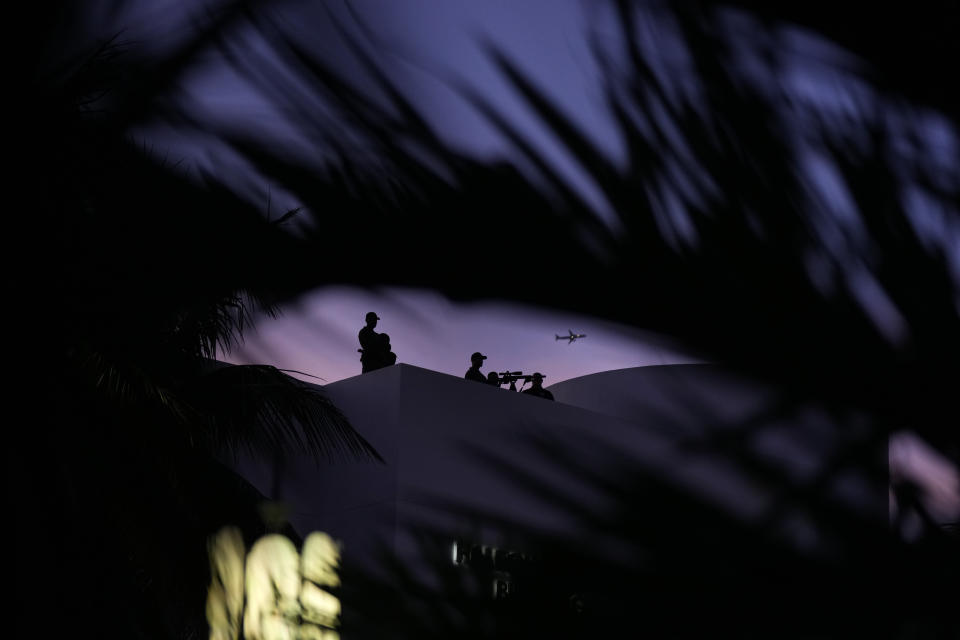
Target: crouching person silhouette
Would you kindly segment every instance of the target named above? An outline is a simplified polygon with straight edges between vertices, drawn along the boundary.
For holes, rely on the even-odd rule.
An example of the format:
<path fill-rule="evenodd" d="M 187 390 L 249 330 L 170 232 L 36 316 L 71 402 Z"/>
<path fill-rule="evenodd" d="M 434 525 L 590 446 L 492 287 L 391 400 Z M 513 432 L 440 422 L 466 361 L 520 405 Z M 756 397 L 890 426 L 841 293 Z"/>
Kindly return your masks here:
<path fill-rule="evenodd" d="M 379 355 L 381 359 L 381 367 L 391 366 L 395 364 L 397 358 L 396 354 L 392 352 L 389 335 L 384 333 L 379 334 L 380 346 Z"/>
<path fill-rule="evenodd" d="M 537 372 L 532 375 L 532 388 L 523 391 L 522 393 L 532 395 L 549 400 L 555 400 L 551 392 L 543 388 L 542 384 L 545 377 L 542 373 Z"/>
<path fill-rule="evenodd" d="M 358 338 L 361 346 L 358 350 L 361 354 L 362 373 L 364 373 L 395 364 L 397 357 L 391 350 L 390 341 L 388 334 L 379 334 L 374 331 L 379 318 L 374 312 L 368 312 L 365 317 L 366 325 L 359 331 Z"/>

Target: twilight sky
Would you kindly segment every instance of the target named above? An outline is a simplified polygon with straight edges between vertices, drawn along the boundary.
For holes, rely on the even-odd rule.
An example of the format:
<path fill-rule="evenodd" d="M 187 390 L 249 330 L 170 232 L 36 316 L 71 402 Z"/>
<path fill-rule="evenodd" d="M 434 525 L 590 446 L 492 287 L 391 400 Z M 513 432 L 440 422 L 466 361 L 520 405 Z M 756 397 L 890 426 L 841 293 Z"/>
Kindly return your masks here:
<path fill-rule="evenodd" d="M 431 291 L 392 288 L 375 291 L 344 287 L 327 287 L 304 297 L 277 319 L 262 318 L 240 347 L 220 358 L 238 364 L 266 363 L 334 381 L 360 374 L 357 334 L 368 311 L 375 311 L 380 318 L 376 331 L 388 333 L 398 361 L 461 377 L 470 365 L 469 356 L 476 350 L 489 357 L 482 370 L 541 372 L 546 376 L 545 386 L 588 373 L 638 366 L 700 361 L 660 344 L 654 335 L 594 318 L 512 303 L 493 302 L 455 303 Z M 588 336 L 571 343 L 555 340 L 555 334 L 564 334 L 570 329 Z M 303 380 L 323 385 L 323 381 L 304 376 Z"/>
<path fill-rule="evenodd" d="M 331 16 L 364 47 L 419 108 L 441 137 L 475 154 L 518 158 L 501 136 L 458 95 L 451 81 L 471 86 L 520 129 L 559 171 L 604 214 L 606 204 L 575 164 L 523 104 L 483 52 L 483 41 L 490 41 L 515 60 L 617 161 L 623 152 L 601 98 L 599 78 L 586 35 L 593 32 L 616 60 L 617 34 L 602 3 L 573 0 L 404 0 L 340 0 L 320 3 L 300 2 L 269 3 L 265 8 L 285 34 L 333 64 L 356 83 L 364 77 Z M 918 236 L 950 257 L 954 278 L 960 287 L 960 232 L 955 205 L 936 201 L 915 177 L 919 166 L 931 181 L 960 181 L 960 136 L 939 114 L 891 102 L 862 79 L 858 60 L 819 38 L 795 28 L 777 30 L 777 65 L 764 64 L 758 26 L 749 17 L 732 14 L 716 25 L 743 48 L 741 62 L 747 78 L 781 97 L 796 140 L 797 166 L 805 175 L 818 212 L 810 218 L 823 247 L 802 258 L 814 283 L 830 294 L 832 263 L 845 265 L 848 290 L 892 343 L 903 341 L 907 324 L 872 275 L 861 254 L 868 243 L 860 216 L 837 172 L 806 131 L 814 119 L 855 138 L 872 121 L 888 128 L 902 165 L 903 197 Z M 375 309 L 384 319 L 379 328 L 390 333 L 401 361 L 460 374 L 468 353 L 488 350 L 494 368 L 538 368 L 548 375 L 548 383 L 606 368 L 670 361 L 669 357 L 622 333 L 605 346 L 590 321 L 509 305 L 453 306 L 424 292 L 394 291 L 382 298 L 338 287 L 308 295 L 276 321 L 261 320 L 259 334 L 227 359 L 265 362 L 312 372 L 332 381 L 358 370 L 354 345 L 364 312 Z M 255 131 L 300 156 L 315 159 L 323 152 L 301 134 L 285 110 L 285 95 L 244 76 L 250 69 L 234 66 L 219 52 L 211 49 L 180 87 L 184 109 L 201 121 Z M 219 176 L 243 174 L 243 164 L 215 133 L 172 123 L 154 123 L 138 132 L 160 149 Z M 169 46 L 201 11 L 194 5 L 168 0 L 163 3 L 144 3 L 121 18 L 131 39 L 148 38 L 147 46 Z M 669 77 L 675 90 L 697 94 L 696 80 L 687 77 L 684 52 L 664 21 L 640 20 L 640 41 L 656 74 Z M 231 47 L 250 68 L 269 68 L 272 54 L 255 30 L 246 27 L 233 34 Z M 588 342 L 572 345 L 557 362 L 533 348 L 533 335 L 551 336 L 569 328 L 592 334 Z M 277 212 L 299 205 L 281 191 L 252 177 L 256 198 Z M 391 305 L 419 309 L 428 317 L 447 317 L 442 330 L 405 313 L 393 313 Z M 320 320 L 338 345 L 319 346 L 315 328 Z M 501 358 L 493 351 L 497 345 L 513 358 Z"/>
<path fill-rule="evenodd" d="M 480 44 L 487 37 L 518 58 L 615 158 L 620 151 L 613 125 L 603 112 L 598 79 L 585 38 L 591 6 L 577 1 L 536 0 L 519 3 L 495 0 L 480 3 L 463 0 L 394 2 L 367 0 L 327 3 L 321 8 L 295 3 L 275 15 L 289 32 L 335 57 L 343 44 L 321 13 L 328 10 L 363 41 L 429 117 L 431 123 L 451 142 L 480 155 L 510 155 L 510 149 L 494 130 L 459 98 L 444 80 L 454 78 L 468 82 L 522 126 L 561 171 L 603 211 L 604 204 L 591 193 L 592 187 L 523 105 L 482 52 Z M 286 309 L 280 319 L 261 318 L 242 346 L 220 357 L 234 363 L 266 363 L 303 372 L 331 382 L 360 373 L 357 335 L 366 312 L 373 310 L 382 318 L 376 330 L 388 333 L 399 361 L 462 377 L 475 350 L 490 356 L 483 370 L 544 372 L 547 386 L 569 378 L 605 370 L 697 360 L 661 346 L 655 336 L 601 320 L 512 303 L 455 304 L 432 292 L 400 289 L 369 291 L 336 286 L 319 290 Z M 184 89 L 199 111 L 271 129 L 279 139 L 292 140 L 279 111 L 215 57 Z M 199 164 L 213 168 L 231 162 L 222 150 L 207 146 L 196 159 Z M 553 337 L 569 329 L 589 336 L 570 345 Z M 272 191 L 276 210 L 284 209 L 283 195 Z M 523 270 L 505 277 L 527 277 Z"/>

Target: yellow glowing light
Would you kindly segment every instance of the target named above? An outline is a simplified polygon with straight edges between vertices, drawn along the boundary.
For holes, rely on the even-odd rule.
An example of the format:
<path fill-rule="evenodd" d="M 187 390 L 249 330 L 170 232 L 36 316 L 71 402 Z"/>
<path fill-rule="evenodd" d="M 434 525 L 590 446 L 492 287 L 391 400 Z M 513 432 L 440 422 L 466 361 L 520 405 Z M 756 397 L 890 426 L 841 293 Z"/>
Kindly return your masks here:
<path fill-rule="evenodd" d="M 340 600 L 309 582 L 305 582 L 301 594 L 301 602 L 303 606 L 303 619 L 308 622 L 329 627 L 335 627 L 340 614 Z"/>
<path fill-rule="evenodd" d="M 236 640 L 239 632 L 239 622 L 243 606 L 244 592 L 244 562 L 245 550 L 241 534 L 237 528 L 224 528 L 212 539 L 209 548 L 212 579 L 208 596 L 206 612 L 210 628 L 210 640 Z"/>
<path fill-rule="evenodd" d="M 272 534 L 262 538 L 256 542 L 247 557 L 245 577 L 247 602 L 244 617 L 244 635 L 246 640 L 293 640 L 289 622 L 295 622 L 300 609 L 298 599 L 300 589 L 299 554 L 291 541 L 285 537 L 277 534 Z"/>
<path fill-rule="evenodd" d="M 212 579 L 208 594 L 206 612 L 210 630 L 210 640 L 238 640 L 240 620 L 243 619 L 243 636 L 245 640 L 339 640 L 340 600 L 323 588 L 340 586 L 339 573 L 340 547 L 326 533 L 314 532 L 308 536 L 301 555 L 291 541 L 278 534 L 267 535 L 256 542 L 246 556 L 240 531 L 231 527 L 222 530 L 210 540 L 210 555 Z"/>
<path fill-rule="evenodd" d="M 338 544 L 325 533 L 321 532 L 314 532 L 309 535 L 304 543 L 302 561 L 302 574 L 304 578 L 322 586 L 330 586 L 335 587 L 340 585 L 339 577 L 337 572 L 340 560 L 340 552 Z"/>

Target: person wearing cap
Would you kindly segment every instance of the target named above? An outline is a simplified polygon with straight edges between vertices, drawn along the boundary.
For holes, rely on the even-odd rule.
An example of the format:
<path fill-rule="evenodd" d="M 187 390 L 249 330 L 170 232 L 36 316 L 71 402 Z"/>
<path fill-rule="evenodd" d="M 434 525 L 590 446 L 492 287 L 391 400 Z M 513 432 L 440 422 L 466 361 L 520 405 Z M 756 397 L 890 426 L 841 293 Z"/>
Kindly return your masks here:
<path fill-rule="evenodd" d="M 366 326 L 361 329 L 358 336 L 361 347 L 360 351 L 361 355 L 362 373 L 375 370 L 384 366 L 384 357 L 383 342 L 379 335 L 374 330 L 380 317 L 371 311 L 365 315 Z"/>
<path fill-rule="evenodd" d="M 472 380 L 483 383 L 489 382 L 480 369 L 483 365 L 483 362 L 487 357 L 479 352 L 474 352 L 471 357 L 471 367 L 467 371 L 465 375 L 465 379 Z"/>
<path fill-rule="evenodd" d="M 552 393 L 542 387 L 542 383 L 545 376 L 539 372 L 535 372 L 531 377 L 532 385 L 530 389 L 526 389 L 522 393 L 531 395 L 550 400 L 554 400 Z"/>

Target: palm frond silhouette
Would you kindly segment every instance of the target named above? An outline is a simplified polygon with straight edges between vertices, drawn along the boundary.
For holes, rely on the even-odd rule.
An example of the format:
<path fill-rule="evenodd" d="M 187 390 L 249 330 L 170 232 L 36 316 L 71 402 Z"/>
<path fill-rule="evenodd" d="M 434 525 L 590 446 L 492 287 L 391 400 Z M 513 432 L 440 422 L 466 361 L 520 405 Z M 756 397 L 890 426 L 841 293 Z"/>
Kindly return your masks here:
<path fill-rule="evenodd" d="M 912 129 L 897 130 L 865 110 L 853 112 L 845 130 L 811 104 L 797 104 L 787 90 L 757 86 L 742 67 L 743 47 L 759 55 L 761 44 L 734 40 L 750 29 L 729 28 L 720 9 L 650 10 L 655 19 L 669 20 L 690 57 L 682 69 L 655 70 L 649 64 L 633 30 L 639 4 L 616 3 L 630 65 L 621 70 L 597 42 L 595 51 L 605 73 L 607 106 L 627 147 L 627 165 L 618 167 L 515 62 L 493 48 L 488 54 L 516 90 L 601 191 L 617 217 L 613 227 L 553 170 L 551 161 L 475 90 L 462 89 L 544 179 L 534 183 L 514 164 L 481 162 L 448 146 L 369 57 L 373 88 L 360 89 L 264 18 L 255 24 L 304 86 L 341 111 L 345 129 L 361 138 L 352 157 L 343 151 L 336 163 L 311 168 L 251 134 L 223 129 L 224 137 L 268 178 L 295 194 L 316 223 L 305 241 L 319 247 L 326 237 L 363 238 L 368 250 L 326 247 L 319 264 L 330 279 L 364 285 L 373 281 L 434 287 L 455 298 L 496 296 L 585 311 L 673 335 L 706 355 L 775 377 L 797 390 L 869 406 L 913 423 L 936 441 L 936 421 L 912 419 L 918 407 L 942 408 L 944 380 L 951 380 L 956 344 L 955 274 L 944 244 L 927 238 L 908 203 L 915 175 L 926 199 L 950 213 L 956 182 L 932 177 L 909 155 L 896 155 L 897 146 L 919 134 Z M 549 264 L 555 277 L 532 292 L 519 283 L 489 282 L 477 264 L 446 278 L 434 265 L 456 263 L 460 245 L 468 238 L 496 254 L 522 254 L 533 264 Z M 763 82 L 787 75 L 792 52 L 772 56 Z M 662 76 L 669 71 L 694 78 L 698 91 L 686 96 Z M 502 234 L 490 211 L 516 212 L 510 234 Z M 396 266 L 380 276 L 379 265 L 364 264 L 362 253 Z M 572 297 L 565 288 L 575 277 L 591 284 Z M 871 109 L 895 111 L 878 89 Z M 851 81 L 869 81 L 868 69 L 850 73 Z M 936 166 L 955 177 L 953 157 Z M 252 61 L 246 70 L 254 77 L 266 77 Z M 314 130 L 294 113 L 308 140 Z M 312 138 L 325 150 L 329 135 Z M 269 91 L 283 93 L 274 76 Z"/>
<path fill-rule="evenodd" d="M 25 401 L 33 417 L 20 422 L 7 469 L 19 487 L 15 510 L 25 592 L 48 593 L 41 585 L 54 574 L 66 576 L 77 588 L 43 597 L 21 613 L 24 628 L 36 632 L 40 620 L 54 612 L 56 623 L 113 636 L 179 637 L 204 634 L 203 611 L 207 535 L 225 523 L 236 523 L 252 538 L 266 529 L 257 509 L 265 497 L 220 461 L 243 451 L 267 457 L 290 451 L 308 451 L 320 461 L 335 456 L 381 458 L 322 392 L 269 365 L 226 368 L 212 360 L 217 350 L 240 341 L 255 312 L 275 313 L 277 296 L 268 282 L 291 265 L 283 257 L 289 244 L 281 219 L 272 221 L 216 180 L 199 178 L 145 146 L 135 135 L 135 127 L 154 117 L 205 48 L 242 14 L 240 4 L 227 8 L 167 56 L 149 56 L 119 35 L 84 43 L 82 34 L 42 29 L 83 22 L 76 8 L 64 3 L 46 8 L 31 24 L 58 45 L 39 50 L 23 123 L 28 144 L 21 157 L 22 187 L 32 201 L 23 236 L 34 265 L 24 290 L 29 316 L 23 341 L 30 382 Z M 73 60 L 62 51 L 80 50 Z"/>

